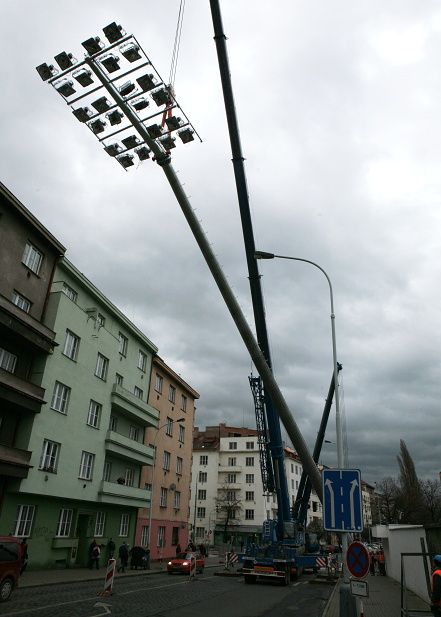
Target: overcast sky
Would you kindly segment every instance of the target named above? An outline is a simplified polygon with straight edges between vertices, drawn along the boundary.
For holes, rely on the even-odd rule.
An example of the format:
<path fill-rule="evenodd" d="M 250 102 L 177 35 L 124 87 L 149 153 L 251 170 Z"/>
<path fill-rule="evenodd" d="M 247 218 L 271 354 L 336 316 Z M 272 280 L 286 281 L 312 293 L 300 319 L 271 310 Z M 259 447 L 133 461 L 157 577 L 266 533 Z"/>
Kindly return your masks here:
<path fill-rule="evenodd" d="M 421 478 L 436 477 L 441 468 L 440 421 L 440 202 L 441 6 L 432 0 L 311 1 L 220 0 L 246 168 L 257 249 L 316 261 L 328 272 L 334 288 L 338 360 L 343 364 L 341 394 L 346 418 L 349 461 L 369 483 L 399 472 L 396 461 L 400 438 L 405 440 Z M 149 160 L 126 172 L 104 152 L 94 136 L 74 118 L 61 96 L 41 80 L 34 68 L 65 49 L 83 59 L 82 42 L 114 20 L 135 35 L 164 79 L 168 80 L 180 0 L 107 1 L 2 0 L 1 129 L 2 181 L 67 248 L 67 257 L 157 345 L 163 359 L 200 393 L 196 423 L 200 428 L 221 422 L 255 427 L 254 408 L 247 380 L 251 361 L 160 167 Z M 175 86 L 177 99 L 204 140 L 175 148 L 172 161 L 249 323 L 253 324 L 244 248 L 210 11 L 209 0 L 187 0 Z M 313 446 L 332 373 L 332 355 L 329 292 L 325 277 L 311 265 L 276 259 L 260 263 L 273 362 L 277 380 L 308 445 Z M 336 444 L 325 444 L 321 461 L 336 466 Z M 335 414 L 333 409 L 326 438 L 335 443 Z"/>

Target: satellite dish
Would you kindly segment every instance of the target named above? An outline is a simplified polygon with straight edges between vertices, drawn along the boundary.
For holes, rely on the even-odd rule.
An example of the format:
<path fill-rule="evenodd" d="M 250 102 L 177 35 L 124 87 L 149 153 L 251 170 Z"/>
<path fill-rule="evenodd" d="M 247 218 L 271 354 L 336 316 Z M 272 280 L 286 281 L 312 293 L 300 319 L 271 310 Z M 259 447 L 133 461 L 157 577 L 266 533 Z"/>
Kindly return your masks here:
<path fill-rule="evenodd" d="M 170 483 L 169 490 L 171 491 L 175 491 L 176 489 L 176 484 L 172 483 L 171 485 Z"/>

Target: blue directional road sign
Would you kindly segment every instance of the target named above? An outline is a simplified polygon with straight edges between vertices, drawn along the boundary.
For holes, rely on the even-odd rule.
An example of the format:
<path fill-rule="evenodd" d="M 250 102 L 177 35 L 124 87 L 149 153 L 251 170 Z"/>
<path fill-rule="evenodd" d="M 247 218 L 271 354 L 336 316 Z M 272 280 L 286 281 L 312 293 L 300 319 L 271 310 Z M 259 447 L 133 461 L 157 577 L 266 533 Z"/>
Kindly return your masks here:
<path fill-rule="evenodd" d="M 333 469 L 331 470 L 323 470 L 322 474 L 323 490 L 324 526 L 324 530 L 339 532 L 361 532 L 363 528 L 362 511 L 361 480 L 360 471 L 351 469 Z"/>

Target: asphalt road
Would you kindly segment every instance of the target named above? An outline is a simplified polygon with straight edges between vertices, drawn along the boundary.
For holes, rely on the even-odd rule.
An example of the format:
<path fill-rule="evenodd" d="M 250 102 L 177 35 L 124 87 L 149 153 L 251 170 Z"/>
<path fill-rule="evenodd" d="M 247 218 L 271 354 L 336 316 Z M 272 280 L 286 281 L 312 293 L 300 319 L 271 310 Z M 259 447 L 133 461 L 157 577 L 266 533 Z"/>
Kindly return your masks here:
<path fill-rule="evenodd" d="M 0 616 L 5 617 L 151 617 L 273 617 L 320 617 L 332 589 L 330 585 L 309 583 L 312 577 L 306 576 L 287 587 L 265 583 L 245 586 L 243 579 L 216 576 L 206 571 L 204 575 L 191 582 L 185 577 L 176 575 L 170 576 L 164 574 L 145 577 L 132 577 L 116 580 L 113 595 L 105 598 L 98 596 L 102 586 L 101 581 L 63 584 L 17 589 L 9 602 L 0 605 Z"/>

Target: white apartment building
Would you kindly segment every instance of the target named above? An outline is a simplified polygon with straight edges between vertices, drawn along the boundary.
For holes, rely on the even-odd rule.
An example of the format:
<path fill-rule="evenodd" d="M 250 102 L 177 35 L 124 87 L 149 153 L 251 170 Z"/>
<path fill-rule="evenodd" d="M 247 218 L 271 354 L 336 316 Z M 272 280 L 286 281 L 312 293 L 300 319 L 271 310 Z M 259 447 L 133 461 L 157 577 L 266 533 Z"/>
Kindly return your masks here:
<path fill-rule="evenodd" d="M 196 427 L 194 433 L 190 512 L 190 524 L 193 536 L 197 544 L 203 542 L 210 545 L 232 541 L 237 548 L 250 536 L 260 537 L 263 521 L 267 519 L 277 518 L 277 502 L 275 494 L 264 494 L 261 476 L 257 430 L 253 429 L 226 426 L 222 423 L 218 426 L 207 427 L 205 431 L 201 431 Z M 285 448 L 285 461 L 290 504 L 294 503 L 302 471 L 302 465 L 296 453 L 291 448 Z M 308 512 L 308 523 L 314 519 L 322 517 L 321 505 L 314 492 L 311 496 Z"/>

